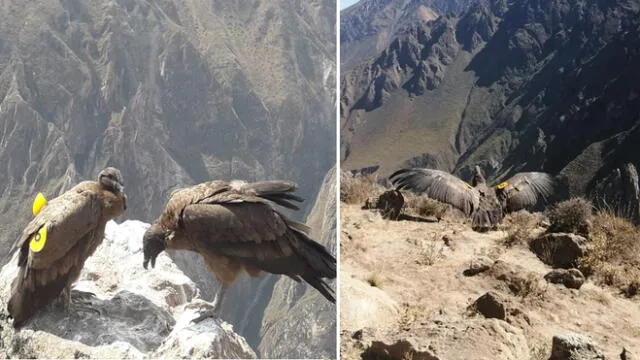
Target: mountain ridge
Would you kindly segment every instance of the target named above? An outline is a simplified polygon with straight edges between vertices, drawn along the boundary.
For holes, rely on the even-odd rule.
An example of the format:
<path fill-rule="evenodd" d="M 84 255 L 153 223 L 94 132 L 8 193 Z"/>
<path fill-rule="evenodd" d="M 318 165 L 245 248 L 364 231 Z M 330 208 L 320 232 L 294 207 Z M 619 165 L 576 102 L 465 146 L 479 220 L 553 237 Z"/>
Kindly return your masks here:
<path fill-rule="evenodd" d="M 567 166 L 575 161 L 595 175 L 581 182 L 586 186 L 570 188 L 571 196 L 586 195 L 595 196 L 593 191 L 602 184 L 608 172 L 617 171 L 626 163 L 640 165 L 638 157 L 614 144 L 636 132 L 638 107 L 635 64 L 640 44 L 637 40 L 639 3 L 635 1 L 605 1 L 569 3 L 533 0 L 518 2 L 496 0 L 476 2 L 459 16 L 442 17 L 429 23 L 416 25 L 407 33 L 398 37 L 375 58 L 364 62 L 341 76 L 341 134 L 343 168 L 355 170 L 379 165 L 381 176 L 403 166 L 427 166 L 454 172 L 465 179 L 477 163 L 491 177 L 501 177 L 518 171 L 541 170 L 563 175 L 570 179 L 580 177 L 586 171 Z M 603 141 L 613 149 L 592 164 L 579 158 L 591 145 Z"/>

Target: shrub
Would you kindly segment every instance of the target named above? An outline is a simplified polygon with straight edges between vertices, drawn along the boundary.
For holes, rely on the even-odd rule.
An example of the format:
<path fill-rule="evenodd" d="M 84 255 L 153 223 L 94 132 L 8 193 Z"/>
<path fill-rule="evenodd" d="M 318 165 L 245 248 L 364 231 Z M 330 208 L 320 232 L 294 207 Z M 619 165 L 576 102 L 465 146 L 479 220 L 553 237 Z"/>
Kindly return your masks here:
<path fill-rule="evenodd" d="M 540 217 L 536 214 L 532 214 L 526 211 L 520 211 L 506 215 L 503 223 L 503 229 L 508 233 L 504 240 L 505 243 L 508 247 L 519 244 L 526 244 L 532 237 L 532 232 L 537 226 L 540 221 Z"/>
<path fill-rule="evenodd" d="M 403 212 L 423 217 L 435 217 L 438 221 L 443 218 L 450 205 L 448 205 L 424 196 L 420 196 L 407 192 L 402 192 L 405 199 L 405 203 L 403 208 Z"/>
<path fill-rule="evenodd" d="M 347 172 L 341 172 L 340 193 L 340 200 L 345 203 L 352 204 L 363 204 L 370 196 L 376 196 L 385 189 L 377 183 L 373 178 L 363 175 L 353 175 Z"/>
<path fill-rule="evenodd" d="M 575 198 L 558 203 L 554 208 L 550 210 L 548 214 L 550 225 L 548 232 L 558 232 L 573 233 L 585 236 L 588 236 L 593 216 L 592 211 L 593 207 L 590 202 L 582 198 Z"/>
<path fill-rule="evenodd" d="M 367 282 L 371 285 L 370 286 L 381 288 L 383 283 L 381 278 L 378 274 L 373 273 L 367 278 Z"/>
<path fill-rule="evenodd" d="M 578 262 L 581 271 L 587 276 L 593 275 L 599 283 L 620 288 L 629 296 L 634 296 L 640 282 L 640 232 L 635 226 L 625 219 L 619 218 L 610 213 L 599 213 L 594 217 L 589 236 L 590 249 Z"/>

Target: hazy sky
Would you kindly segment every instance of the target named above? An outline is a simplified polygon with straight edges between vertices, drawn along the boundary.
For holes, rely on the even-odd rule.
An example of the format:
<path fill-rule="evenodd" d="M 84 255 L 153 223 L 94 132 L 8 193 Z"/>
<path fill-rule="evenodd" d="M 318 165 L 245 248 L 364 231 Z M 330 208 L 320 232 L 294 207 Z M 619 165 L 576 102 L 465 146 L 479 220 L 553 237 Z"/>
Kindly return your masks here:
<path fill-rule="evenodd" d="M 357 0 L 341 0 L 341 9 L 343 9 L 359 1 Z"/>

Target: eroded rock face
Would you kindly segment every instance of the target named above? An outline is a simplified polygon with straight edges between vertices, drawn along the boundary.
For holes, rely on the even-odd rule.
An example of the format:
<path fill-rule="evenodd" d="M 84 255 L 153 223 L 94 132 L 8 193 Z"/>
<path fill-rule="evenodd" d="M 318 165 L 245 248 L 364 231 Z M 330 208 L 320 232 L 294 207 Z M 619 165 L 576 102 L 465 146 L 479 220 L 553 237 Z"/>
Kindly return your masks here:
<path fill-rule="evenodd" d="M 141 358 L 146 356 L 159 357 L 180 357 L 255 358 L 255 354 L 244 338 L 234 332 L 232 326 L 219 319 L 208 319 L 195 325 L 190 321 L 211 306 L 198 298 L 200 292 L 195 283 L 182 273 L 166 254 L 160 254 L 155 269 L 145 270 L 142 266 L 142 235 L 149 225 L 138 221 L 127 221 L 119 225 L 112 221 L 107 224 L 104 242 L 87 261 L 75 290 L 95 292 L 95 297 L 81 298 L 78 291 L 71 292 L 75 301 L 69 313 L 65 313 L 61 306 L 55 303 L 40 311 L 19 331 L 15 332 L 8 322 L 2 321 L 2 339 L 4 355 L 16 357 L 44 357 Z M 9 294 L 10 285 L 17 273 L 17 251 L 12 259 L 0 272 L 1 305 L 4 312 Z"/>

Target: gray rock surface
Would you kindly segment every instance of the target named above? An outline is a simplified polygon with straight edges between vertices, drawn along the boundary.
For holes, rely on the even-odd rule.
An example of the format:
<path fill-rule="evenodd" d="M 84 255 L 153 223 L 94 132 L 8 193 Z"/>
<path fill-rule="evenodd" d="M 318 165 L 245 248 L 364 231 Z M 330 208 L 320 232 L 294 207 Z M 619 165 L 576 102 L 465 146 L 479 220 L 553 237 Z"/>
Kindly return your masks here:
<path fill-rule="evenodd" d="M 219 319 L 208 319 L 196 325 L 189 321 L 212 306 L 198 298 L 200 289 L 165 255 L 160 255 L 155 269 L 145 271 L 142 266 L 142 235 L 149 225 L 138 221 L 127 221 L 119 225 L 114 222 L 108 222 L 104 242 L 87 262 L 79 282 L 75 285 L 76 290 L 93 292 L 97 296 L 82 300 L 75 290 L 71 295 L 76 300 L 68 314 L 56 303 L 38 312 L 21 330 L 16 332 L 4 319 L 1 324 L 3 349 L 5 356 L 18 357 L 55 357 L 64 358 L 81 357 L 104 358 L 185 357 L 197 356 L 206 357 L 252 358 L 257 356 L 243 337 L 234 332 L 231 325 Z M 5 308 L 11 282 L 17 274 L 16 256 L 0 270 L 1 306 Z"/>
<path fill-rule="evenodd" d="M 569 333 L 567 334 L 554 336 L 552 342 L 552 352 L 549 360 L 595 360 L 599 359 L 604 360 L 605 358 L 601 350 L 589 337 L 575 333 Z"/>

